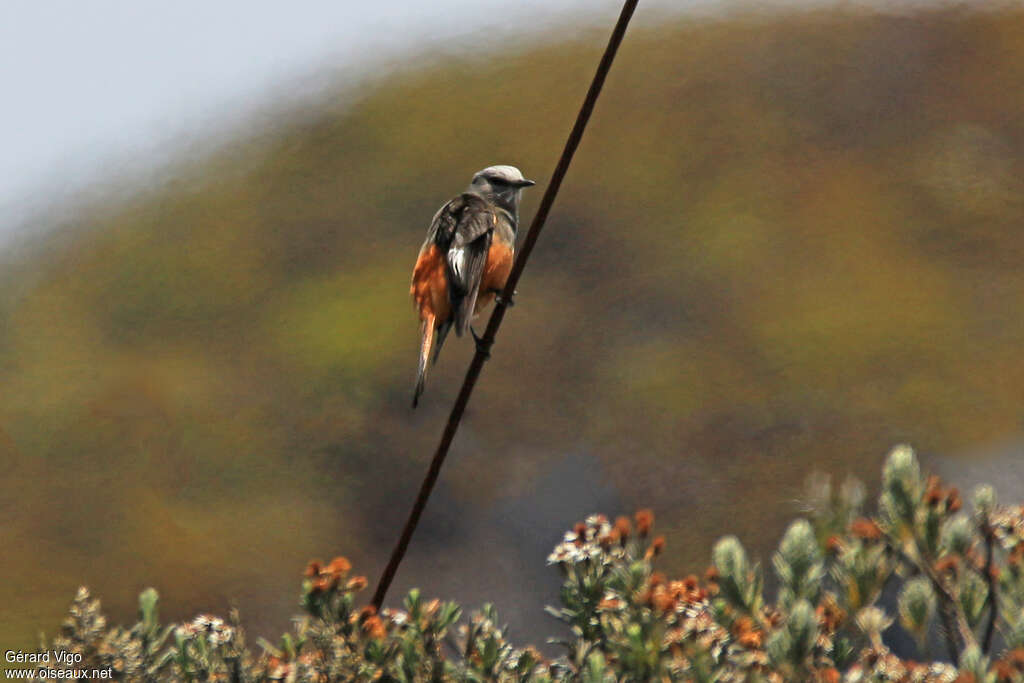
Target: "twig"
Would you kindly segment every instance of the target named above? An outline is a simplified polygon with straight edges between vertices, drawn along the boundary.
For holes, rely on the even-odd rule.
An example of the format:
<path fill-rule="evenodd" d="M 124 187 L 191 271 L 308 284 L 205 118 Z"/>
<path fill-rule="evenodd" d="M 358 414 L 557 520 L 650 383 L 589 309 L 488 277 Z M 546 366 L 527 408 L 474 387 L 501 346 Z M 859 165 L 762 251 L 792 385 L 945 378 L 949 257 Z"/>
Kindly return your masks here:
<path fill-rule="evenodd" d="M 994 552 L 994 538 L 991 528 L 986 520 L 983 528 L 986 545 L 986 559 L 984 569 L 985 578 L 988 586 L 988 599 L 990 608 L 989 617 L 984 636 L 982 647 L 984 654 L 988 654 L 990 651 L 996 623 L 998 616 L 998 599 L 997 592 L 998 586 L 993 572 Z"/>
<path fill-rule="evenodd" d="M 582 136 L 629 22 L 639 0 L 626 0 L 572 129 L 509 276 L 501 296 L 496 299 L 495 307 L 472 360 L 443 432 L 439 443 L 406 523 L 376 588 L 371 604 L 379 609 L 401 562 L 437 479 L 473 390 L 505 314 L 507 303 L 512 300 L 518 281 L 550 211 Z"/>
<path fill-rule="evenodd" d="M 975 636 L 968 623 L 958 598 L 928 563 L 924 561 L 919 564 L 932 583 L 950 614 L 956 621 L 956 629 L 965 648 L 976 643 Z M 955 664 L 959 657 L 953 659 Z"/>
<path fill-rule="evenodd" d="M 943 633 L 947 648 L 947 651 L 954 666 L 959 666 L 959 655 L 958 644 L 955 638 L 956 633 L 949 610 L 947 603 L 943 600 L 939 606 L 940 616 L 943 622 Z"/>

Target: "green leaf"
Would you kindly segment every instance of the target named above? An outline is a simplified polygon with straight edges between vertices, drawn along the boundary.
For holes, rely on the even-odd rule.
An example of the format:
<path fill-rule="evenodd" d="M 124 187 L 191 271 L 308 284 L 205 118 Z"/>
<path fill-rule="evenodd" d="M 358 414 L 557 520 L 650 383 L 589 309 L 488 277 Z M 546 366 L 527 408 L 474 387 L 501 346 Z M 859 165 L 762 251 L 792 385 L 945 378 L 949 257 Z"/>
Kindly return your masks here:
<path fill-rule="evenodd" d="M 948 554 L 965 555 L 970 548 L 974 541 L 974 530 L 968 517 L 962 513 L 946 520 L 942 526 L 939 545 L 939 556 Z"/>
<path fill-rule="evenodd" d="M 959 593 L 959 600 L 970 627 L 974 629 L 980 622 L 985 608 L 988 595 L 988 587 L 983 578 L 973 571 L 966 571 L 960 582 Z"/>
<path fill-rule="evenodd" d="M 984 656 L 977 644 L 972 644 L 963 651 L 961 656 L 959 668 L 960 672 L 970 674 L 974 676 L 976 683 L 993 683 L 996 679 L 995 673 L 989 673 L 989 661 L 988 657 Z"/>
<path fill-rule="evenodd" d="M 599 651 L 594 650 L 587 658 L 582 678 L 585 683 L 605 683 L 609 680 L 606 674 L 606 663 L 604 655 Z"/>
<path fill-rule="evenodd" d="M 923 484 L 920 469 L 913 449 L 905 444 L 896 447 L 890 452 L 883 469 L 883 491 L 880 501 L 880 509 L 884 519 L 892 530 L 913 526 L 921 499 Z"/>
<path fill-rule="evenodd" d="M 735 536 L 726 536 L 719 540 L 715 545 L 712 551 L 712 562 L 719 573 L 719 582 L 724 596 L 737 607 L 750 611 L 757 586 L 750 568 L 746 553 L 742 545 Z"/>
<path fill-rule="evenodd" d="M 981 484 L 974 490 L 973 499 L 973 504 L 979 521 L 984 521 L 992 514 L 997 504 L 997 497 L 993 487 L 986 484 Z"/>
<path fill-rule="evenodd" d="M 142 591 L 139 596 L 139 608 L 140 620 L 147 636 L 152 636 L 158 628 L 159 624 L 159 613 L 158 609 L 159 595 L 155 589 L 150 587 Z"/>
<path fill-rule="evenodd" d="M 907 581 L 902 588 L 898 601 L 898 607 L 900 622 L 904 629 L 913 635 L 918 642 L 919 647 L 923 648 L 927 637 L 929 626 L 935 614 L 937 605 L 937 599 L 930 581 L 924 577 L 916 577 Z"/>
<path fill-rule="evenodd" d="M 816 601 L 820 590 L 820 584 L 824 574 L 824 561 L 812 527 L 807 520 L 799 519 L 791 524 L 784 535 L 778 551 L 773 558 L 773 564 L 781 585 L 779 599 L 780 606 L 787 608 L 800 598 Z"/>

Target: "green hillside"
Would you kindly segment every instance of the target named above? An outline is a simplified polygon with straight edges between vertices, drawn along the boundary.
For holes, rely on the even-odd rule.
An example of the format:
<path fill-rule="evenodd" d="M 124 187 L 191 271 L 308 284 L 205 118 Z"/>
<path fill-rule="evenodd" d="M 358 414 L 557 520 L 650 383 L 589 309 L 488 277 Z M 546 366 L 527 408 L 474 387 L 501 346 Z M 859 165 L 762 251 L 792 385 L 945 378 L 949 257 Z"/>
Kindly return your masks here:
<path fill-rule="evenodd" d="M 982 12 L 948 9 L 901 15 L 822 11 L 675 20 L 631 32 L 479 385 L 423 531 L 397 585 L 473 603 L 479 595 L 507 594 L 512 625 L 558 586 L 522 572 L 540 554 L 519 552 L 527 541 L 546 551 L 567 525 L 599 507 L 592 490 L 628 509 L 651 507 L 674 540 L 666 564 L 682 569 L 706 565 L 705 550 L 724 527 L 758 553 L 774 547 L 809 471 L 873 473 L 891 443 L 910 440 L 922 451 L 950 453 L 1017 433 L 1024 376 L 1024 10 Z M 0 453 L 12 464 L 2 482 L 4 508 L 0 641 L 27 647 L 40 628 L 52 633 L 79 583 L 87 583 L 114 615 L 130 614 L 139 588 L 153 583 L 178 610 L 219 611 L 235 600 L 256 630 L 282 631 L 295 604 L 266 603 L 292 590 L 290 577 L 311 557 L 345 553 L 371 575 L 382 566 L 468 361 L 471 344 L 455 339 L 444 351 L 418 412 L 409 411 L 418 328 L 408 297 L 408 276 L 431 214 L 485 165 L 511 162 L 542 183 L 549 175 L 604 42 L 603 32 L 578 43 L 553 43 L 475 60 L 448 58 L 333 95 L 183 164 L 175 180 L 117 204 L 89 207 L 37 257 L 7 266 L 0 308 Z M 551 520 L 521 521 L 549 489 L 566 501 Z M 523 209 L 529 218 L 541 193 L 533 191 Z"/>

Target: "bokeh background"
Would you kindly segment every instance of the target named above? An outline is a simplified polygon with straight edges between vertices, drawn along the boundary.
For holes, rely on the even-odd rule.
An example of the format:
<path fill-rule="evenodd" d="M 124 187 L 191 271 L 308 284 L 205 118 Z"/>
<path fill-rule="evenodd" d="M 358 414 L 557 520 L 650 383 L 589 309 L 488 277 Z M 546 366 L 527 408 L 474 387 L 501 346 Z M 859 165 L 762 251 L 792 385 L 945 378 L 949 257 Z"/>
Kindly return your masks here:
<path fill-rule="evenodd" d="M 220 15 L 149 19 L 152 37 L 117 3 L 97 3 L 84 26 L 54 12 L 70 43 L 6 49 L 5 58 L 28 57 L 6 75 L 32 84 L 7 124 L 0 280 L 0 646 L 31 648 L 41 630 L 52 636 L 78 584 L 89 584 L 115 620 L 132 619 L 138 590 L 156 585 L 168 620 L 239 606 L 252 635 L 277 636 L 297 609 L 299 575 L 307 559 L 344 554 L 375 581 L 407 512 L 470 356 L 472 344 L 450 340 L 416 412 L 409 409 L 418 340 L 407 280 L 431 214 L 482 166 L 507 162 L 546 182 L 608 34 L 617 2 L 524 3 L 519 19 L 454 0 L 413 11 L 335 3 L 351 15 L 294 14 L 322 30 L 313 38 L 259 8 Z M 540 608 L 556 596 L 558 577 L 543 561 L 565 528 L 594 510 L 616 515 L 651 506 L 669 542 L 663 566 L 672 573 L 701 569 L 715 537 L 730 531 L 764 558 L 794 514 L 808 473 L 856 474 L 874 487 L 882 456 L 896 442 L 911 442 L 946 474 L 1011 486 L 1020 479 L 1024 380 L 1024 8 L 1017 4 L 685 5 L 642 5 L 485 371 L 434 496 L 390 597 L 413 587 L 472 605 L 495 601 L 518 642 L 540 642 L 556 629 Z M 107 90 L 82 87 L 74 48 L 92 26 L 91 47 L 122 67 L 186 64 L 176 75 Z M 14 3 L 10 34 L 53 27 Z M 532 217 L 540 191 L 527 194 L 523 214 Z M 158 55 L 144 52 L 162 24 Z"/>

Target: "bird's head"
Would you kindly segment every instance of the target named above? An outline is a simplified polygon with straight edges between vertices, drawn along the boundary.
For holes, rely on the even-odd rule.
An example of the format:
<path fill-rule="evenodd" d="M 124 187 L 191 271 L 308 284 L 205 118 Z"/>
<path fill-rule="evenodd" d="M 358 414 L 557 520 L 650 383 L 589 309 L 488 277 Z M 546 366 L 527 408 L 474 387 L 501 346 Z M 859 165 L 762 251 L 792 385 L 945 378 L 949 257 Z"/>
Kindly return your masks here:
<path fill-rule="evenodd" d="M 534 185 L 534 181 L 525 179 L 518 168 L 507 165 L 494 165 L 479 171 L 475 174 L 469 187 L 468 191 L 479 195 L 517 216 L 521 193 L 524 188 Z"/>

